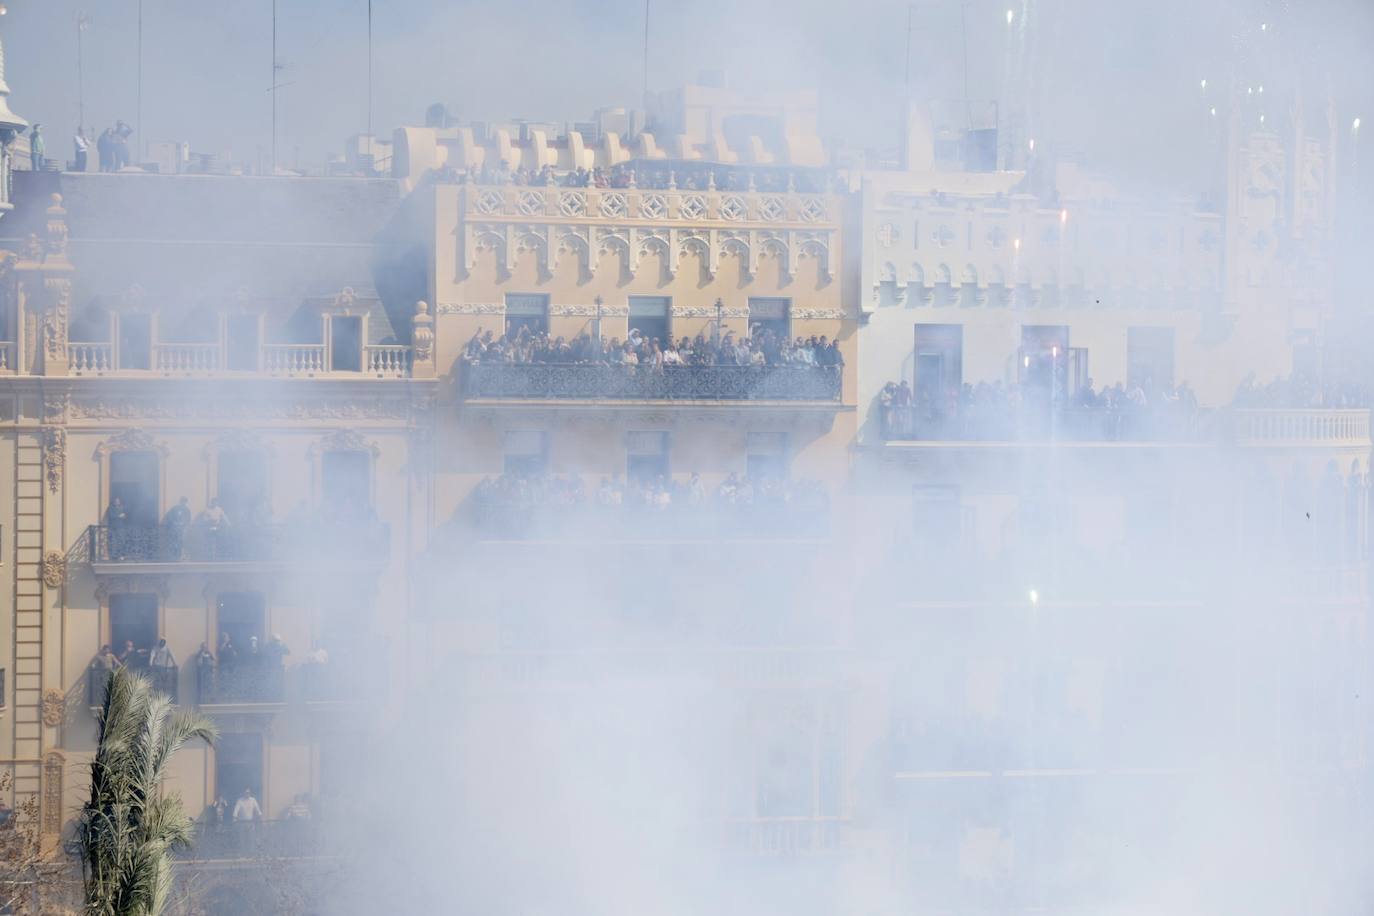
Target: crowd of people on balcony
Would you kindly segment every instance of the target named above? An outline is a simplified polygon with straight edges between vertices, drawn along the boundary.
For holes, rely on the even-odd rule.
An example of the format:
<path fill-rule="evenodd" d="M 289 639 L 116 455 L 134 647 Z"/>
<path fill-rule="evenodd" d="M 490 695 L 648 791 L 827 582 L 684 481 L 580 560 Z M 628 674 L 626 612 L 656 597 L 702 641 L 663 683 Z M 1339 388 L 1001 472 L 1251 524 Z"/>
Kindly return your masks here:
<path fill-rule="evenodd" d="M 281 526 L 275 526 L 269 502 L 261 498 L 237 518 L 231 516 L 218 499 L 212 498 L 201 512 L 193 514 L 187 497 L 182 497 L 166 512 L 158 525 L 141 522 L 117 494 L 112 498 L 102 518 L 102 529 L 91 549 L 92 557 L 104 561 L 148 561 L 175 562 L 185 560 L 208 561 L 270 559 L 279 546 L 272 534 L 278 528 L 299 532 L 322 529 L 344 531 L 377 525 L 376 514 L 365 501 L 340 499 L 325 501 L 317 512 L 302 500 Z"/>
<path fill-rule="evenodd" d="M 117 654 L 110 644 L 103 645 L 88 667 L 88 701 L 90 705 L 98 705 L 103 702 L 105 685 L 109 676 L 117 669 L 126 668 L 146 676 L 151 681 L 154 688 L 166 694 L 176 701 L 178 692 L 177 687 L 179 667 L 174 654 L 165 638 L 159 638 L 153 646 L 138 647 L 133 640 L 125 640 Z"/>
<path fill-rule="evenodd" d="M 483 480 L 474 490 L 471 500 L 478 526 L 493 534 L 516 534 L 533 522 L 573 520 L 614 524 L 642 520 L 679 527 L 687 521 L 718 522 L 727 527 L 788 519 L 805 531 L 809 522 L 822 522 L 829 505 L 828 493 L 822 483 L 807 479 L 792 480 L 779 475 L 750 476 L 731 473 L 713 487 L 707 487 L 698 473 L 676 478 L 666 474 L 643 475 L 625 479 L 618 475 L 604 477 L 593 487 L 577 475 L 507 473 Z"/>
<path fill-rule="evenodd" d="M 508 332 L 497 338 L 491 330 L 475 332 L 463 352 L 468 362 L 526 364 L 599 365 L 659 372 L 679 366 L 708 366 L 822 368 L 840 369 L 845 361 L 837 342 L 824 335 L 790 338 L 756 324 L 748 336 L 737 336 L 729 330 L 723 336 L 699 334 L 694 338 L 683 336 L 675 341 L 669 336 L 666 343 L 632 328 L 623 343 L 618 337 L 606 338 L 584 332 L 571 339 L 522 326 L 513 333 Z"/>
<path fill-rule="evenodd" d="M 1155 435 L 1180 435 L 1190 431 L 1199 412 L 1197 396 L 1187 380 L 1175 385 L 1154 385 L 1148 380 L 1125 385 L 1120 382 L 1097 389 L 1090 377 L 1072 396 L 1064 396 L 1049 387 L 1034 384 L 991 382 L 966 383 L 935 393 L 913 389 L 907 380 L 888 382 L 879 393 L 879 410 L 884 437 L 892 439 L 929 438 L 987 439 L 1056 432 L 1072 436 L 1110 440 Z"/>
<path fill-rule="evenodd" d="M 1306 373 L 1296 372 L 1286 377 L 1277 377 L 1261 385 L 1252 371 L 1240 384 L 1233 398 L 1232 406 L 1240 408 L 1295 409 L 1317 409 L 1368 408 L 1374 405 L 1374 397 L 1367 386 L 1348 380 L 1319 380 Z"/>

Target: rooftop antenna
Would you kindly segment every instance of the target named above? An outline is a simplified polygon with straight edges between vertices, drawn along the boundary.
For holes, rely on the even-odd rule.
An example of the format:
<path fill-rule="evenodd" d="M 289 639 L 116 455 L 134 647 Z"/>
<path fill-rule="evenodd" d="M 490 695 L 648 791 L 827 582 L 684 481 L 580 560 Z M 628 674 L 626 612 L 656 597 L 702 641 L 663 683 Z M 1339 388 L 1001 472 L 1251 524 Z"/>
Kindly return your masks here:
<path fill-rule="evenodd" d="M 649 105 L 649 45 L 651 0 L 645 0 L 643 48 L 643 92 L 642 97 L 645 108 L 646 121 Z"/>
<path fill-rule="evenodd" d="M 277 167 L 278 118 L 277 113 L 277 90 L 293 84 L 291 83 L 278 83 L 278 74 L 287 69 L 287 65 L 278 61 L 277 54 L 277 0 L 273 0 L 272 7 L 272 81 L 268 91 L 272 97 L 271 154 L 270 164 L 271 168 L 271 174 L 275 174 Z"/>
<path fill-rule="evenodd" d="M 77 36 L 78 100 L 78 130 L 83 132 L 85 127 L 84 106 L 84 47 L 83 36 L 91 21 L 91 17 L 84 11 L 78 11 L 76 18 Z"/>
<path fill-rule="evenodd" d="M 368 0 L 367 7 L 367 46 L 368 68 L 367 113 L 367 132 L 369 140 L 369 154 L 373 153 L 373 7 L 372 0 Z"/>

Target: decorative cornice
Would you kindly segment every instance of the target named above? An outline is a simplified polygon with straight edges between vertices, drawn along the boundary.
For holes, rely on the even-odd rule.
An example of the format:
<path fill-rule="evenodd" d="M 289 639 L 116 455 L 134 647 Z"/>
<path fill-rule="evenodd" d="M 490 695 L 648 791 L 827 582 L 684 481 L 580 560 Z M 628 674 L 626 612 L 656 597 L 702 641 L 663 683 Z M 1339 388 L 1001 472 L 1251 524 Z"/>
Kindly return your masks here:
<path fill-rule="evenodd" d="M 551 305 L 549 310 L 552 317 L 597 317 L 598 307 L 594 305 Z M 600 314 L 602 318 L 608 318 L 629 317 L 628 305 L 604 305 L 600 306 Z"/>
<path fill-rule="evenodd" d="M 157 451 L 165 457 L 170 456 L 170 450 L 166 444 L 158 442 L 147 431 L 137 428 L 131 428 L 122 431 L 103 441 L 96 448 L 95 456 L 97 460 L 112 452 L 121 451 Z"/>
<path fill-rule="evenodd" d="M 98 604 L 106 604 L 110 595 L 130 593 L 156 593 L 164 602 L 169 594 L 167 577 L 155 575 L 118 575 L 114 576 L 98 576 L 95 594 Z"/>
<path fill-rule="evenodd" d="M 799 320 L 843 320 L 848 316 L 843 309 L 794 309 L 791 313 L 792 318 Z"/>
<path fill-rule="evenodd" d="M 245 398 L 229 400 L 175 400 L 128 398 L 94 399 L 76 398 L 70 403 L 69 416 L 76 420 L 193 420 L 306 420 L 310 419 L 333 420 L 376 419 L 405 420 L 411 416 L 411 401 L 405 398 L 327 399 L 266 402 Z"/>
<path fill-rule="evenodd" d="M 440 303 L 436 310 L 436 314 L 441 315 L 504 315 L 505 307 L 503 303 Z"/>
<path fill-rule="evenodd" d="M 312 444 L 309 452 L 313 456 L 333 451 L 361 451 L 369 453 L 375 458 L 381 455 L 381 449 L 376 443 L 366 439 L 354 429 L 340 429 L 331 432 Z"/>

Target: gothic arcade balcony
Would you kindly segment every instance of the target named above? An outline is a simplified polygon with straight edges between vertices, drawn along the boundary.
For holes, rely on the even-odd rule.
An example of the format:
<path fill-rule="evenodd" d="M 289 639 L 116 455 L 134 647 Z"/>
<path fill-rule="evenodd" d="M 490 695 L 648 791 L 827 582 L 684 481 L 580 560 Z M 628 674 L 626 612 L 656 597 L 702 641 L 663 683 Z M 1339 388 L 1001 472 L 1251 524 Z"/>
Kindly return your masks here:
<path fill-rule="evenodd" d="M 649 401 L 802 402 L 840 403 L 842 390 L 842 370 L 837 367 L 761 366 L 670 366 L 657 370 L 647 367 L 622 367 L 598 364 L 575 364 L 464 362 L 462 372 L 462 396 L 467 400 Z"/>
<path fill-rule="evenodd" d="M 154 343 L 148 351 L 121 358 L 119 347 L 110 342 L 74 342 L 68 344 L 69 374 L 76 376 L 124 375 L 177 377 L 220 376 L 238 377 L 251 372 L 274 377 L 307 378 L 330 376 L 380 378 L 409 378 L 412 374 L 412 347 L 398 344 L 369 344 L 344 356 L 322 343 L 265 344 L 258 348 L 256 358 L 231 357 L 228 348 L 221 342 L 191 343 Z M 0 343 L 0 373 L 13 362 L 13 344 Z"/>
<path fill-rule="evenodd" d="M 671 174 L 667 170 L 648 186 L 615 188 L 571 187 L 552 185 L 465 185 L 463 210 L 470 220 L 511 219 L 523 221 L 545 218 L 614 222 L 628 220 L 674 223 L 773 224 L 828 227 L 839 219 L 837 198 L 819 190 L 810 193 L 799 191 L 796 179 L 780 178 L 775 186 L 761 191 L 756 182 L 751 188 L 747 178 L 737 178 L 738 187 L 717 188 L 713 178 Z M 803 179 L 802 183 L 818 187 L 816 179 Z"/>
<path fill-rule="evenodd" d="M 147 526 L 91 525 L 70 549 L 66 558 L 68 564 L 89 565 L 99 573 L 148 571 L 150 567 L 162 572 L 194 572 L 205 568 L 222 569 L 228 566 L 266 566 L 381 567 L 389 560 L 390 526 L 377 521 L 359 521 L 330 524 L 322 522 L 214 528 L 197 525 L 182 530 L 169 525 Z"/>

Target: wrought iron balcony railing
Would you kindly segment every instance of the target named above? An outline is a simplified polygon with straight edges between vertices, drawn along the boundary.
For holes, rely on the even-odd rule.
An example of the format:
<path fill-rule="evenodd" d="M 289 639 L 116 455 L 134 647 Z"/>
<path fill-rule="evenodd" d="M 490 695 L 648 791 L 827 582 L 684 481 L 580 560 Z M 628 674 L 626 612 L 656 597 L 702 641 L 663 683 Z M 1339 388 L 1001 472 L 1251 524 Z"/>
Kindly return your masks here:
<path fill-rule="evenodd" d="M 330 854 L 331 839 L 338 831 L 321 829 L 322 825 L 308 817 L 236 822 L 230 821 L 233 804 L 232 800 L 224 816 L 228 822 L 219 824 L 212 811 L 202 818 L 191 846 L 178 854 L 182 858 L 191 860 L 274 859 L 309 858 Z"/>
<path fill-rule="evenodd" d="M 889 441 L 1044 441 L 1101 442 L 1192 441 L 1204 438 L 1210 427 L 1206 413 L 1162 410 L 1157 411 L 1095 407 L 1036 408 L 973 410 L 962 413 L 945 413 L 920 406 L 879 408 L 882 436 Z"/>
<path fill-rule="evenodd" d="M 703 506 L 629 507 L 537 505 L 503 501 L 477 504 L 473 509 L 478 537 L 489 540 L 533 540 L 562 538 L 710 540 L 816 539 L 830 536 L 830 513 L 823 497 L 800 504 L 781 503 L 711 508 Z"/>
<path fill-rule="evenodd" d="M 389 555 L 390 526 L 379 522 L 341 522 L 336 524 L 312 523 L 213 528 L 197 525 L 182 529 L 174 526 L 94 525 L 87 528 L 82 544 L 68 554 L 69 561 L 105 564 L 291 562 L 384 563 Z"/>
<path fill-rule="evenodd" d="M 649 367 L 621 367 L 599 364 L 526 364 L 477 362 L 463 364 L 462 391 L 465 398 L 557 399 L 586 400 L 818 401 L 839 402 L 842 391 L 840 367 L 752 366 L 672 366 L 656 370 Z"/>

